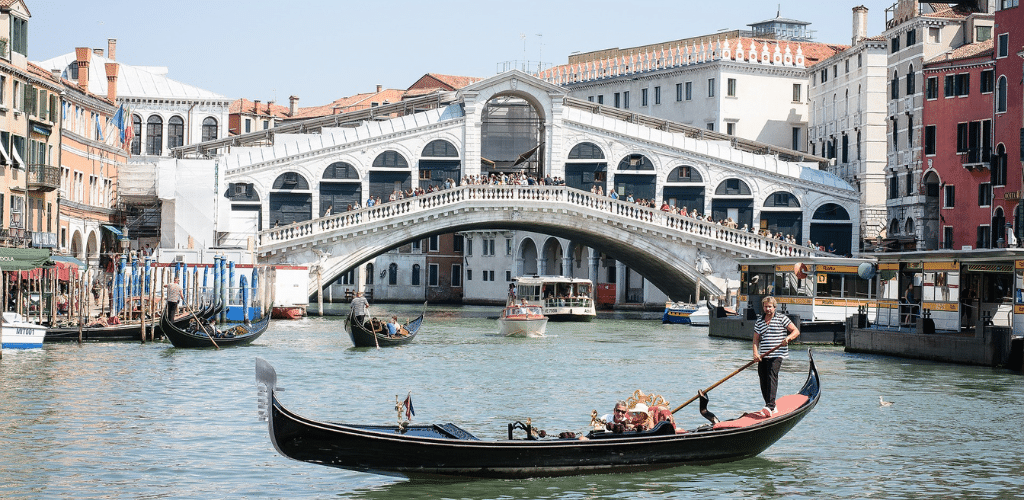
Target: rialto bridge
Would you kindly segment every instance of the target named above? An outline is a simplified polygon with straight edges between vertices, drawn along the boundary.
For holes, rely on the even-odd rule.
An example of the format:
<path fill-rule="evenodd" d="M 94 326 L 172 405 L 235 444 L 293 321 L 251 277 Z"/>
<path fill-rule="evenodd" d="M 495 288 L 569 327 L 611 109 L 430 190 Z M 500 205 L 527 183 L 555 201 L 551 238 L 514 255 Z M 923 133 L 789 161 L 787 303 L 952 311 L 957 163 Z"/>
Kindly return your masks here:
<path fill-rule="evenodd" d="M 738 225 L 791 235 L 797 243 L 811 240 L 847 254 L 860 233 L 858 195 L 847 183 L 817 168 L 823 159 L 569 98 L 563 89 L 514 70 L 468 86 L 428 109 L 404 106 L 401 113 L 385 113 L 400 104 L 385 105 L 354 122 L 343 119 L 295 130 L 250 134 L 212 145 L 218 152 L 201 160 L 187 157 L 205 150 L 180 151 L 175 167 L 179 185 L 203 183 L 211 170 L 219 193 L 212 215 L 181 202 L 176 203 L 174 240 L 211 232 L 216 246 L 240 245 L 253 240 L 261 263 L 316 264 L 325 283 L 388 250 L 431 235 L 472 230 L 528 230 L 567 238 L 595 249 L 631 267 L 675 300 L 691 295 L 700 275 L 695 266 L 699 255 L 711 261 L 714 268 L 736 279 L 735 258 L 774 255 L 806 255 L 811 249 L 717 224 L 659 211 L 662 201 L 722 220 L 732 218 Z M 463 182 L 468 178 L 511 172 L 565 180 L 562 186 L 486 186 Z M 446 188 L 388 203 L 395 190 Z M 656 201 L 654 210 L 624 200 L 629 196 Z M 707 292 L 723 293 L 713 282 L 700 281 Z M 592 193 L 593 189 L 620 194 L 620 200 Z M 369 197 L 381 198 L 385 203 L 367 208 Z"/>

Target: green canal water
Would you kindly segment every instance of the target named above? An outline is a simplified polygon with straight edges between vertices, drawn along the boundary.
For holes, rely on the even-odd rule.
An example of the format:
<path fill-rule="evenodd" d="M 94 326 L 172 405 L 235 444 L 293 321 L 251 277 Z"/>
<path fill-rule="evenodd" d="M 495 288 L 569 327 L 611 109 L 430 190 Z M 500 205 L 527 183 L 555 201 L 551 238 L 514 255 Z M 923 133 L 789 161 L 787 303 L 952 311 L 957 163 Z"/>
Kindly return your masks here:
<path fill-rule="evenodd" d="M 284 405 L 307 417 L 345 422 L 394 423 L 394 398 L 412 392 L 418 422 L 454 422 L 483 439 L 503 437 L 508 423 L 528 418 L 550 433 L 585 430 L 592 408 L 602 414 L 637 389 L 660 394 L 676 405 L 747 362 L 752 352 L 747 342 L 708 338 L 706 328 L 661 324 L 656 314 L 602 316 L 591 323 L 550 323 L 545 339 L 515 339 L 496 336 L 498 307 L 430 307 L 418 338 L 411 345 L 380 350 L 352 348 L 338 316 L 277 322 L 252 346 L 226 349 L 176 349 L 165 343 L 48 344 L 36 351 L 4 351 L 0 366 L 0 498 L 507 498 L 570 499 L 611 498 L 923 498 L 946 497 L 1001 498 L 1021 496 L 1024 483 L 1024 378 L 1008 371 L 844 353 L 840 347 L 814 348 L 823 388 L 822 401 L 792 432 L 758 457 L 728 464 L 680 467 L 656 472 L 519 480 L 420 481 L 351 472 L 291 461 L 275 453 L 264 422 L 257 420 L 253 360 L 262 356 L 277 367 Z M 711 410 L 727 419 L 761 407 L 755 370 L 746 370 L 712 392 Z M 808 353 L 797 348 L 781 373 L 780 394 L 795 392 L 806 378 Z M 678 424 L 690 428 L 704 424 L 694 404 L 677 413 Z M 406 318 L 418 314 L 418 306 L 381 306 Z M 895 404 L 881 408 L 879 395 Z"/>

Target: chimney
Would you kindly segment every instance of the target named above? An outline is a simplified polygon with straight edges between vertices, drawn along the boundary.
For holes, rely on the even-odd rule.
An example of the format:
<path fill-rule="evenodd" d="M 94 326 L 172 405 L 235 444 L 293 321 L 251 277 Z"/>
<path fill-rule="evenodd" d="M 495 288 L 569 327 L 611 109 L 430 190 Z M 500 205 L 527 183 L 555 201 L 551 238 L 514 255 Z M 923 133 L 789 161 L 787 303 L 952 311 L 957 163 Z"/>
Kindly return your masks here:
<path fill-rule="evenodd" d="M 294 117 L 297 113 L 297 104 L 299 100 L 299 97 L 293 95 L 288 98 L 290 103 L 289 108 L 289 116 Z"/>
<path fill-rule="evenodd" d="M 376 86 L 376 93 L 380 93 L 382 90 L 382 85 L 378 84 Z"/>
<path fill-rule="evenodd" d="M 90 58 L 91 56 L 89 48 L 85 47 L 78 47 L 75 49 L 76 55 L 76 62 L 78 66 L 78 85 L 84 92 L 88 92 L 89 68 Z"/>
<path fill-rule="evenodd" d="M 867 18 L 868 10 L 869 9 L 862 5 L 853 8 L 852 33 L 852 42 L 855 44 L 867 37 Z"/>
<path fill-rule="evenodd" d="M 102 57 L 104 56 L 104 49 L 100 48 L 95 48 L 91 50 L 94 54 L 99 56 Z"/>
<path fill-rule="evenodd" d="M 116 104 L 117 100 L 117 82 L 119 70 L 119 65 L 116 63 L 111 63 L 105 63 L 105 69 L 107 81 L 107 97 L 112 103 Z"/>
<path fill-rule="evenodd" d="M 116 47 L 117 39 L 109 38 L 107 44 L 107 54 L 108 54 L 107 58 L 111 60 L 111 61 L 116 60 L 115 53 L 116 55 Z"/>
<path fill-rule="evenodd" d="M 268 115 L 272 115 L 271 109 L 273 104 L 276 102 L 272 100 L 271 100 L 267 102 L 267 113 Z"/>
<path fill-rule="evenodd" d="M 253 112 L 256 116 L 257 115 L 259 114 L 258 107 L 260 100 L 256 99 L 258 100 L 254 100 L 254 103 Z"/>
<path fill-rule="evenodd" d="M 55 69 L 51 69 L 51 74 L 53 78 L 59 82 L 60 81 L 61 81 L 62 70 L 58 68 L 53 68 Z"/>

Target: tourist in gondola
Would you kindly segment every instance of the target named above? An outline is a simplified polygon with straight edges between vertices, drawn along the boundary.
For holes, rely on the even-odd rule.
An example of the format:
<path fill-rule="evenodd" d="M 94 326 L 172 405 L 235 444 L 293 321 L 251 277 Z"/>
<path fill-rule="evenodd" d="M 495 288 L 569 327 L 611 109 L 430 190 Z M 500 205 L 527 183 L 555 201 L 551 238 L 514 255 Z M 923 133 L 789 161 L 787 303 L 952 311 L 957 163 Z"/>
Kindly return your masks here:
<path fill-rule="evenodd" d="M 397 322 L 397 316 L 393 316 L 388 320 L 387 325 L 387 333 L 389 337 L 394 337 L 398 334 L 399 328 Z"/>
<path fill-rule="evenodd" d="M 774 297 L 767 296 L 761 301 L 764 315 L 755 322 L 753 340 L 753 359 L 758 362 L 758 372 L 761 390 L 765 405 L 760 412 L 762 416 L 769 417 L 776 413 L 776 397 L 778 382 L 778 376 L 783 359 L 788 358 L 788 343 L 794 340 L 800 335 L 800 331 L 786 315 L 775 312 L 778 304 Z M 776 346 L 781 346 L 773 352 L 769 353 Z M 762 352 L 767 353 L 763 358 Z"/>
<path fill-rule="evenodd" d="M 361 325 L 365 322 L 366 313 L 369 306 L 368 302 L 363 296 L 363 291 L 357 291 L 356 296 L 351 303 L 351 316 L 353 316 L 355 322 Z"/>
<path fill-rule="evenodd" d="M 172 283 L 165 284 L 165 299 L 167 303 L 166 310 L 167 317 L 172 320 L 175 318 L 178 305 L 183 297 L 183 289 L 180 283 L 180 277 L 175 277 Z"/>

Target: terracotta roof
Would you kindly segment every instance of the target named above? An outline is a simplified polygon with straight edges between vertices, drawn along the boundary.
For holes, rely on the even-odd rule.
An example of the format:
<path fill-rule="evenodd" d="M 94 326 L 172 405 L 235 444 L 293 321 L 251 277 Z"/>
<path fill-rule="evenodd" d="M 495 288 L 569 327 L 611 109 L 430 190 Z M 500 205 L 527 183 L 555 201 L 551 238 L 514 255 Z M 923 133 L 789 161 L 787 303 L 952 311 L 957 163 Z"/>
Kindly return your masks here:
<path fill-rule="evenodd" d="M 959 6 L 959 4 L 952 4 L 933 2 L 926 2 L 935 10 L 934 12 L 921 14 L 922 17 L 927 17 L 953 19 L 962 19 L 966 18 L 977 11 L 968 8 Z"/>
<path fill-rule="evenodd" d="M 301 107 L 297 109 L 295 116 L 288 114 L 288 109 L 284 108 L 285 113 L 279 117 L 286 119 L 305 119 L 332 115 L 372 108 L 372 103 L 380 104 L 400 102 L 405 95 L 405 91 L 397 89 L 384 89 L 380 92 L 363 93 L 337 99 L 326 105 L 307 107 Z"/>
<path fill-rule="evenodd" d="M 411 85 L 407 90 L 417 90 L 430 89 L 428 90 L 442 89 L 448 91 L 457 90 L 472 84 L 483 80 L 483 78 L 462 76 L 446 75 L 431 73 L 427 73 Z"/>
<path fill-rule="evenodd" d="M 971 58 L 976 56 L 985 54 L 986 52 L 993 53 L 994 49 L 994 41 L 991 39 L 985 41 L 968 44 L 946 52 L 926 62 L 927 64 Z"/>
<path fill-rule="evenodd" d="M 61 78 L 55 78 L 51 72 L 40 66 L 30 61 L 27 63 L 27 67 L 28 73 L 32 74 L 40 78 L 55 84 L 61 84 Z"/>

